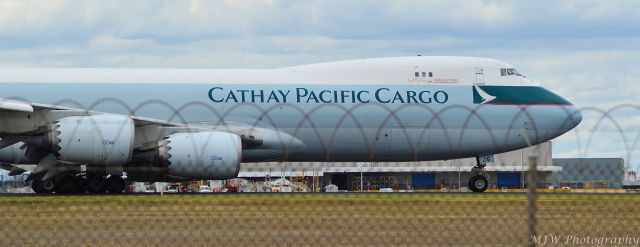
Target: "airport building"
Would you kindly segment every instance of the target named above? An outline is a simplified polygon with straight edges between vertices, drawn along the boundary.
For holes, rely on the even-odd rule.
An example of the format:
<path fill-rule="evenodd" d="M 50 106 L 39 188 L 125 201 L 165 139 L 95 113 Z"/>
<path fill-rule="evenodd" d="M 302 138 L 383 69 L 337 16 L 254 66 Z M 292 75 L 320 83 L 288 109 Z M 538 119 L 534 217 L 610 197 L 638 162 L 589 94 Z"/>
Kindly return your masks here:
<path fill-rule="evenodd" d="M 318 181 L 321 187 L 331 184 L 336 185 L 339 190 L 359 191 L 361 186 L 365 190 L 377 190 L 383 188 L 391 188 L 395 190 L 411 190 L 452 189 L 465 188 L 471 175 L 471 169 L 476 163 L 475 158 L 453 160 L 418 162 L 320 162 L 300 163 L 278 162 L 242 164 L 239 176 L 249 180 L 257 181 L 274 179 L 284 177 L 288 179 L 303 177 L 307 182 Z M 487 166 L 486 170 L 489 176 L 489 188 L 520 188 L 526 185 L 526 177 L 531 157 L 535 157 L 538 172 L 539 188 L 546 188 L 553 185 L 553 173 L 562 172 L 562 167 L 553 165 L 551 155 L 551 141 L 520 150 L 494 155 L 495 162 Z"/>
<path fill-rule="evenodd" d="M 625 166 L 623 158 L 557 158 L 553 160 L 553 165 L 563 168 L 560 172 L 555 172 L 552 177 L 553 184 L 559 187 L 566 187 L 578 189 L 622 189 L 625 178 Z"/>
<path fill-rule="evenodd" d="M 357 191 L 364 190 L 376 190 L 387 188 L 399 191 L 406 190 L 454 190 L 467 187 L 471 169 L 476 163 L 475 158 L 453 160 L 418 162 L 315 162 L 302 163 L 284 162 L 246 163 L 241 165 L 239 177 L 259 184 L 265 180 L 276 181 L 284 176 L 286 183 L 304 184 L 308 189 L 304 191 L 318 191 L 328 185 L 336 185 L 339 190 Z M 535 157 L 538 174 L 538 188 L 547 188 L 551 186 L 558 188 L 567 187 L 573 189 L 621 189 L 625 178 L 625 167 L 624 160 L 620 158 L 560 158 L 552 159 L 552 142 L 547 142 L 520 150 L 494 155 L 494 163 L 486 167 L 490 189 L 512 189 L 526 187 L 526 180 L 531 157 Z M 0 173 L 0 192 L 8 189 L 13 190 L 24 186 L 27 174 L 13 177 Z M 627 188 L 640 188 L 637 184 Z M 254 191 L 265 191 L 257 189 Z"/>

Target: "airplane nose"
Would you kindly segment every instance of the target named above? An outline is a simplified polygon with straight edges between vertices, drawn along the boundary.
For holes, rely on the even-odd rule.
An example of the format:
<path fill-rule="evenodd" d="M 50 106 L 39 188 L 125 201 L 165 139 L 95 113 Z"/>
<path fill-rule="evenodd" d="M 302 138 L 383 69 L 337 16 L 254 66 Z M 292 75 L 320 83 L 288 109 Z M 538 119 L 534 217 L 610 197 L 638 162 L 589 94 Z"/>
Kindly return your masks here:
<path fill-rule="evenodd" d="M 570 129 L 571 129 L 575 128 L 582 120 L 583 117 L 580 110 L 575 106 L 571 106 L 568 113 L 571 115 L 569 115 L 569 119 Z"/>

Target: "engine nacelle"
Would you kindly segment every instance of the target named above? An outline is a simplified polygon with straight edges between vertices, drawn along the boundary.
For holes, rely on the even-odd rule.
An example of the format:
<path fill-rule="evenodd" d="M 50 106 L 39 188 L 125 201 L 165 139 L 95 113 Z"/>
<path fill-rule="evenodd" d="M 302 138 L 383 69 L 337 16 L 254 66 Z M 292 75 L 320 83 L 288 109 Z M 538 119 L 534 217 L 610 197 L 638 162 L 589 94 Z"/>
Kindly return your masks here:
<path fill-rule="evenodd" d="M 180 133 L 172 134 L 159 141 L 157 147 L 135 154 L 131 163 L 124 167 L 128 177 L 135 181 L 183 181 L 197 179 L 227 179 L 237 177 L 240 168 L 242 145 L 240 135 L 224 132 L 199 132 L 195 133 Z"/>
<path fill-rule="evenodd" d="M 242 146 L 240 137 L 234 134 L 223 132 L 202 132 L 198 133 L 178 133 L 170 135 L 166 138 L 167 144 L 166 143 L 169 164 L 168 174 L 172 176 L 202 179 L 224 179 L 233 178 L 238 175 L 241 159 Z"/>
<path fill-rule="evenodd" d="M 135 126 L 132 119 L 126 116 L 106 115 L 98 115 L 94 116 L 74 116 L 62 118 L 55 122 L 50 128 L 47 138 L 49 143 L 52 147 L 55 154 L 59 160 L 70 162 L 97 165 L 117 166 L 125 164 L 131 160 L 134 137 Z"/>
<path fill-rule="evenodd" d="M 0 162 L 4 163 L 17 164 L 26 164 L 30 161 L 26 158 L 25 153 L 26 155 L 26 149 L 21 149 L 21 147 L 26 144 L 23 142 L 18 142 L 14 144 L 0 149 Z"/>

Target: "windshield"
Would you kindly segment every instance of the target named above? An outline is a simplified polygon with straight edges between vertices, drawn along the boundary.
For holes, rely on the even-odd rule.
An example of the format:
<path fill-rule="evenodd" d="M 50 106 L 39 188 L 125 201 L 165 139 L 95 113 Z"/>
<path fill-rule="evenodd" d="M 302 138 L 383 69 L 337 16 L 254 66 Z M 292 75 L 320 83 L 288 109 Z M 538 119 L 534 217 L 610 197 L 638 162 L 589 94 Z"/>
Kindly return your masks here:
<path fill-rule="evenodd" d="M 513 76 L 511 75 L 519 76 L 523 77 L 523 75 L 514 68 L 501 68 L 501 76 Z"/>

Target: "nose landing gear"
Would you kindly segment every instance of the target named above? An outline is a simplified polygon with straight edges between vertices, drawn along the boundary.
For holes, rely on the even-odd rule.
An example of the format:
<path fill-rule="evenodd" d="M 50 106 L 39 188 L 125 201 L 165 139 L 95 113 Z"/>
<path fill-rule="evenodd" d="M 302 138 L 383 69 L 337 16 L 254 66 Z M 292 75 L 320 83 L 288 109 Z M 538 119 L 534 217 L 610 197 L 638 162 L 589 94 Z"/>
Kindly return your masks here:
<path fill-rule="evenodd" d="M 488 180 L 485 176 L 481 175 L 475 175 L 470 178 L 468 187 L 471 191 L 476 192 L 484 192 L 488 187 Z"/>
<path fill-rule="evenodd" d="M 469 179 L 468 186 L 469 189 L 474 192 L 485 192 L 489 185 L 488 180 L 489 176 L 485 169 L 487 163 L 493 162 L 493 155 L 486 155 L 484 156 L 476 156 L 476 165 L 472 169 L 472 174 L 476 174 Z"/>

